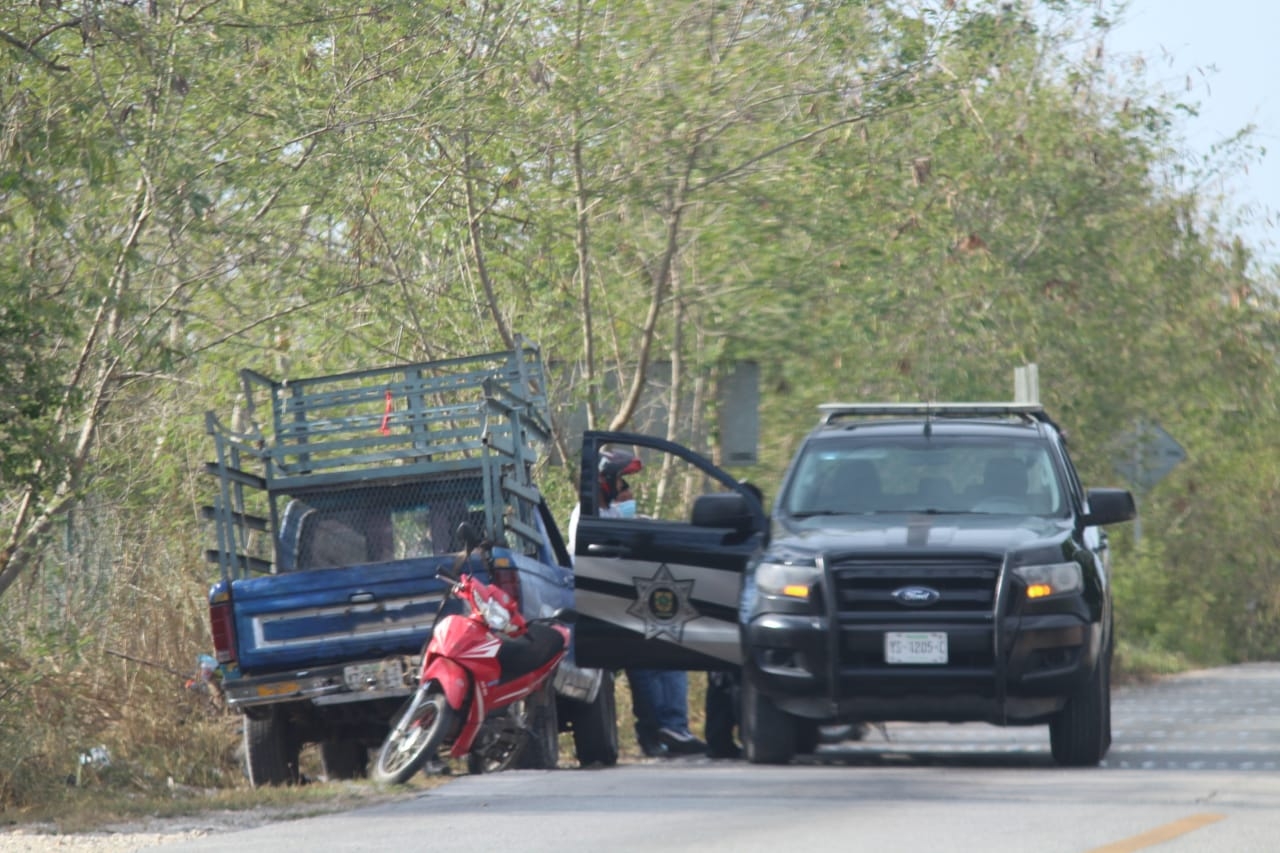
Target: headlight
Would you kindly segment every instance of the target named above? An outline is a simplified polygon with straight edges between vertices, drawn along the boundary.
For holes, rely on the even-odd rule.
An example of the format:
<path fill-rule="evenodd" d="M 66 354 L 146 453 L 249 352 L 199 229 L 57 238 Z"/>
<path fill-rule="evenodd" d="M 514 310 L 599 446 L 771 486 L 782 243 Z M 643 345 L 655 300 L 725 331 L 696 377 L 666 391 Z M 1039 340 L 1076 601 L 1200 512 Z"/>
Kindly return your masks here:
<path fill-rule="evenodd" d="M 479 609 L 489 627 L 494 630 L 500 632 L 506 631 L 510 624 L 510 615 L 506 608 L 493 599 L 487 599 L 482 602 Z"/>
<path fill-rule="evenodd" d="M 776 561 L 765 561 L 758 565 L 755 571 L 755 584 L 761 593 L 805 600 L 809 599 L 813 585 L 819 580 L 821 571 L 813 559 L 782 562 Z"/>
<path fill-rule="evenodd" d="M 1083 577 L 1080 565 L 1074 562 L 1015 567 L 1013 571 L 1026 585 L 1028 599 L 1039 599 L 1053 596 L 1080 592 L 1083 588 Z"/>

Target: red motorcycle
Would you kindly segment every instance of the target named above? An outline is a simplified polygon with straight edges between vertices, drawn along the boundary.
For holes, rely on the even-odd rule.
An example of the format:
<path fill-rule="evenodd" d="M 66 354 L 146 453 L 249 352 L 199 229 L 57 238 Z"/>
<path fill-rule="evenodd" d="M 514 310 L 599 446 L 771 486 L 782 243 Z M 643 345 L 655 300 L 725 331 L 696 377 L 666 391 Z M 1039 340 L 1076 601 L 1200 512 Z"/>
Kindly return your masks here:
<path fill-rule="evenodd" d="M 550 678 L 568 650 L 575 611 L 563 608 L 549 618 L 525 621 L 515 601 L 499 587 L 482 583 L 460 569 L 474 551 L 489 551 L 465 522 L 458 534 L 468 545 L 449 574 L 442 570 L 437 575 L 452 582 L 438 611 L 423 654 L 416 692 L 398 714 L 380 750 L 373 773 L 377 781 L 402 785 L 444 750 L 453 758 L 467 757 L 470 772 L 497 772 L 513 765 L 530 737 L 525 700 L 555 702 Z M 449 600 L 457 598 L 467 603 L 467 613 L 443 615 Z"/>

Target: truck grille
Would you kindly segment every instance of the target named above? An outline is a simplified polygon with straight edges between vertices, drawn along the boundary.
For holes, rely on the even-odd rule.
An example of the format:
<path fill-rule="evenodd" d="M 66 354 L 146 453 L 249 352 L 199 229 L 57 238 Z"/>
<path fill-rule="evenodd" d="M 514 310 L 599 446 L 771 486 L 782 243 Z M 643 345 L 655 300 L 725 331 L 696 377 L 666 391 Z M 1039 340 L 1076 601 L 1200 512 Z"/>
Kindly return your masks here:
<path fill-rule="evenodd" d="M 969 556 L 943 561 L 906 558 L 838 558 L 828 563 L 839 634 L 833 676 L 845 692 L 867 688 L 865 679 L 879 674 L 905 680 L 893 687 L 882 683 L 878 689 L 922 689 L 942 691 L 988 689 L 995 665 L 994 642 L 996 597 L 1001 561 Z M 885 661 L 885 633 L 892 631 L 944 631 L 949 638 L 946 664 L 890 665 Z M 906 587 L 926 587 L 940 595 L 934 603 L 910 605 L 894 597 L 893 593 Z"/>
<path fill-rule="evenodd" d="M 852 616 L 859 621 L 881 617 L 897 622 L 907 620 L 926 622 L 941 619 L 966 621 L 973 618 L 989 619 L 993 615 L 997 584 L 1001 565 L 1000 560 L 970 557 L 948 561 L 884 558 L 846 558 L 833 561 L 830 566 L 837 611 L 841 617 Z M 911 606 L 895 598 L 893 592 L 912 586 L 926 587 L 941 594 L 937 602 L 926 606 Z"/>

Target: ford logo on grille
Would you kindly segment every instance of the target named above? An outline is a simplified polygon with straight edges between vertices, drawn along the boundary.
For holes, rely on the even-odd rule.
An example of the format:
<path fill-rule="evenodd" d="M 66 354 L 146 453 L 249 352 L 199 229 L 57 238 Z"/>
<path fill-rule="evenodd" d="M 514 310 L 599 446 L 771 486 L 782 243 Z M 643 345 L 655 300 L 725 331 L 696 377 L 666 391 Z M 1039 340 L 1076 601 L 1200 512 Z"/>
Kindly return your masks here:
<path fill-rule="evenodd" d="M 941 600 L 941 593 L 934 589 L 922 586 L 908 586 L 897 589 L 892 593 L 892 597 L 901 604 L 912 607 L 922 607 L 931 605 Z"/>

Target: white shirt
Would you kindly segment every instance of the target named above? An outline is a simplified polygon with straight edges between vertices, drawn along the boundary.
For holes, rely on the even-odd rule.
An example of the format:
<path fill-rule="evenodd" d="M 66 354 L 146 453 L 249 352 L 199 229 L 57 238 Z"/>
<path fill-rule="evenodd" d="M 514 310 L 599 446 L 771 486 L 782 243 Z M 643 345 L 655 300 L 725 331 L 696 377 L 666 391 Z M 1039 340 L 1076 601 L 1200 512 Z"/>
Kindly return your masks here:
<path fill-rule="evenodd" d="M 580 504 L 574 506 L 568 523 L 567 540 L 567 547 L 572 561 L 575 557 L 575 550 L 576 530 L 580 516 Z M 613 505 L 599 508 L 597 517 L 615 518 L 621 517 L 621 513 Z"/>

